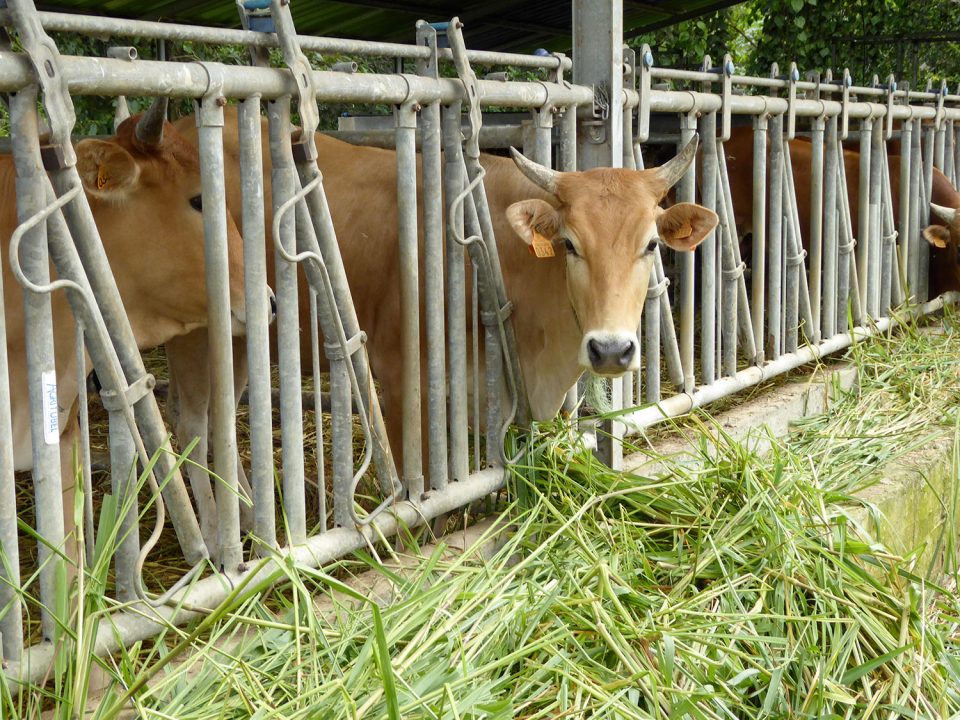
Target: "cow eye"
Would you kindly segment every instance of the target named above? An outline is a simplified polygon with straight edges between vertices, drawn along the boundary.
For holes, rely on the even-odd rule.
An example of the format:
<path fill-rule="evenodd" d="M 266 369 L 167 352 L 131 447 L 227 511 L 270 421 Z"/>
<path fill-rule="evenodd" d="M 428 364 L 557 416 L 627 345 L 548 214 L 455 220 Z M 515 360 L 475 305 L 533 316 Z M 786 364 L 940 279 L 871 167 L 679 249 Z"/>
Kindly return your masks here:
<path fill-rule="evenodd" d="M 648 242 L 644 250 L 644 254 L 647 255 L 652 254 L 656 249 L 659 243 L 659 237 L 652 237 Z"/>
<path fill-rule="evenodd" d="M 568 255 L 578 256 L 577 250 L 572 242 L 569 238 L 563 238 L 564 246 Z"/>
<path fill-rule="evenodd" d="M 199 212 L 202 212 L 202 195 L 198 194 L 190 198 L 189 202 L 192 208 Z"/>

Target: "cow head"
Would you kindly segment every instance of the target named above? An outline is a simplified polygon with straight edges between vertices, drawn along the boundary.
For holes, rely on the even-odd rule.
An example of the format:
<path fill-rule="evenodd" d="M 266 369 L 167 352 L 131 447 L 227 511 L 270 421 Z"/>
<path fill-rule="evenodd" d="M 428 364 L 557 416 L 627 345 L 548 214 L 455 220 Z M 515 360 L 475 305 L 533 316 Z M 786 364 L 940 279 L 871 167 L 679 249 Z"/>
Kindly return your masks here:
<path fill-rule="evenodd" d="M 127 312 L 139 345 L 146 349 L 207 323 L 207 295 L 204 271 L 204 237 L 199 156 L 195 147 L 184 141 L 165 119 L 166 99 L 159 100 L 144 114 L 127 119 L 118 127 L 116 136 L 108 140 L 85 140 L 77 144 L 78 170 L 86 191 Z M 228 213 L 229 292 L 235 332 L 241 332 L 245 321 L 241 236 Z"/>
<path fill-rule="evenodd" d="M 549 194 L 549 200 L 531 199 L 512 204 L 506 211 L 510 223 L 519 236 L 534 249 L 548 245 L 566 253 L 566 273 L 568 294 L 582 334 L 578 360 L 581 366 L 597 374 L 612 377 L 640 368 L 638 330 L 657 246 L 662 243 L 677 251 L 691 251 L 719 223 L 716 213 L 692 203 L 678 203 L 665 210 L 658 205 L 673 185 L 683 176 L 696 155 L 697 141 L 695 137 L 678 155 L 660 167 L 641 171 L 605 168 L 579 172 L 555 172 L 532 162 L 513 149 L 514 161 L 525 176 Z"/>
<path fill-rule="evenodd" d="M 932 272 L 945 279 L 944 287 L 935 289 L 939 292 L 950 290 L 960 290 L 960 219 L 957 209 L 931 203 L 932 219 L 936 219 L 944 224 L 931 224 L 923 230 L 923 237 L 929 242 L 937 257 L 930 260 L 939 264 L 937 268 L 931 268 Z"/>

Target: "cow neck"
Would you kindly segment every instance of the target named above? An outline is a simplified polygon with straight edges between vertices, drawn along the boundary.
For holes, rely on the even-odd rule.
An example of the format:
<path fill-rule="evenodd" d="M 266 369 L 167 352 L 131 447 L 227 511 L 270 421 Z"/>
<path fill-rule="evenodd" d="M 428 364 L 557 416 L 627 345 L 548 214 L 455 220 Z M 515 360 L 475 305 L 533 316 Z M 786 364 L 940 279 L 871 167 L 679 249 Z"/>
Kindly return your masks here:
<path fill-rule="evenodd" d="M 506 292 L 514 308 L 512 317 L 518 342 L 518 351 L 533 420 L 548 420 L 554 417 L 561 407 L 567 391 L 583 373 L 577 360 L 581 336 L 567 292 L 566 277 L 566 259 L 562 251 L 552 258 L 536 258 L 529 252 L 528 247 L 516 234 L 506 220 L 505 210 L 511 203 L 538 197 L 556 205 L 556 199 L 549 196 L 524 178 L 509 159 L 485 157 L 488 174 L 486 186 L 492 211 Z"/>

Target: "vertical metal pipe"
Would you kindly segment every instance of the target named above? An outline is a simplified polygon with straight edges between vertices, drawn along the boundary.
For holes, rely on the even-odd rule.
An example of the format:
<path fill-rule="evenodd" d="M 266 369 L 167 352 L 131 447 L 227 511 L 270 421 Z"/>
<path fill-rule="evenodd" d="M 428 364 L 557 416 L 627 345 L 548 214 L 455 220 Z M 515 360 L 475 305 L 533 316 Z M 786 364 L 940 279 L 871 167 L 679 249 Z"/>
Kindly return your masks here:
<path fill-rule="evenodd" d="M 851 303 L 851 277 L 856 277 L 855 267 L 851 268 L 851 260 L 855 241 L 853 235 L 853 221 L 851 215 L 845 163 L 842 159 L 838 163 L 838 184 L 837 195 L 839 206 L 838 276 L 838 287 L 837 320 L 839 329 L 846 330 L 848 326 L 848 305 L 859 305 L 859 296 Z M 853 319 L 856 324 L 860 321 L 859 313 L 853 311 Z"/>
<path fill-rule="evenodd" d="M 293 545 L 302 544 L 306 539 L 303 432 L 299 313 L 297 267 L 285 260 L 277 247 L 275 253 L 275 290 L 277 301 L 276 325 L 280 387 L 280 400 L 283 502 L 286 519 L 288 542 Z M 272 169 L 271 176 L 273 212 L 277 212 L 296 192 L 296 174 L 291 153 L 290 118 L 290 97 L 285 96 L 268 103 L 269 137 Z M 282 218 L 279 227 L 279 242 L 289 255 L 296 254 L 296 215 L 288 211 Z"/>
<path fill-rule="evenodd" d="M 678 253 L 681 272 L 680 303 L 680 349 L 684 380 L 683 385 L 684 392 L 692 392 L 695 386 L 694 367 L 694 324 L 695 302 L 695 253 Z M 679 202 L 695 202 L 696 172 L 696 164 L 692 163 L 687 172 L 677 185 L 677 198 Z M 696 129 L 695 115 L 691 114 L 682 114 L 680 120 L 680 147 L 684 147 L 692 138 Z"/>
<path fill-rule="evenodd" d="M 18 590 L 20 586 L 19 553 L 17 530 L 17 513 L 9 374 L 5 312 L 0 312 L 0 654 L 6 658 L 19 658 L 23 645 L 23 635 L 20 596 Z M 0 298 L 4 298 L 3 273 L 0 266 Z"/>
<path fill-rule="evenodd" d="M 782 115 L 773 115 L 770 121 L 770 176 L 768 226 L 766 245 L 768 251 L 767 280 L 767 296 L 768 322 L 766 330 L 766 359 L 776 360 L 781 355 L 781 301 L 782 295 L 783 221 L 783 119 Z M 754 249 L 759 244 L 754 236 Z"/>
<path fill-rule="evenodd" d="M 701 274 L 701 291 L 700 308 L 701 330 L 701 382 L 706 385 L 712 383 L 717 377 L 715 368 L 716 352 L 716 315 L 718 300 L 718 292 L 722 290 L 716 286 L 717 268 L 717 240 L 720 236 L 720 230 L 710 232 L 700 244 Z M 716 126 L 716 112 L 702 114 L 699 123 L 699 129 L 702 146 L 701 163 L 701 206 L 711 210 L 718 210 L 718 180 Z M 725 334 L 720 337 L 721 345 L 725 346 L 729 339 Z"/>
<path fill-rule="evenodd" d="M 733 253 L 735 232 L 725 199 L 720 201 L 717 206 L 720 219 L 721 256 L 722 268 L 721 307 L 722 311 L 721 328 L 722 363 L 722 375 L 731 376 L 736 373 L 737 355 L 737 323 L 738 305 L 736 277 L 738 270 Z M 721 199 L 724 198 L 723 178 L 717 175 L 714 184 Z"/>
<path fill-rule="evenodd" d="M 911 206 L 918 201 L 911 191 L 911 178 L 913 139 L 913 120 L 905 119 L 901 124 L 900 154 L 899 163 L 899 211 L 898 226 L 900 254 L 900 264 L 899 269 L 900 277 L 907 295 L 913 287 L 909 280 L 910 257 L 912 252 L 912 244 L 910 240 L 911 216 Z"/>
<path fill-rule="evenodd" d="M 625 106 L 623 110 L 622 133 L 622 167 L 636 170 L 636 160 L 634 154 L 633 129 L 633 109 Z M 622 388 L 621 407 L 634 407 L 640 404 L 639 393 L 639 372 L 627 372 L 622 377 Z M 638 351 L 639 357 L 643 357 L 642 327 L 637 327 Z"/>
<path fill-rule="evenodd" d="M 810 235 L 808 241 L 810 261 L 809 265 L 810 281 L 810 302 L 813 327 L 807 330 L 809 336 L 815 344 L 820 342 L 821 336 L 822 274 L 823 258 L 823 182 L 824 160 L 824 117 L 812 118 L 811 146 L 810 215 Z"/>
<path fill-rule="evenodd" d="M 119 509 L 119 534 L 115 557 L 116 581 L 116 598 L 122 602 L 136 601 L 137 561 L 140 551 L 139 526 L 137 453 L 134 440 L 123 413 L 114 411 L 109 414 L 109 443 L 111 470 L 111 487 Z"/>
<path fill-rule="evenodd" d="M 269 350 L 269 316 L 267 284 L 263 174 L 261 101 L 258 95 L 244 100 L 240 105 L 238 117 L 238 130 L 240 146 L 240 174 L 242 205 L 242 230 L 244 245 L 244 278 L 246 317 L 246 343 L 248 374 L 249 429 L 251 464 L 251 479 L 254 507 L 254 536 L 269 548 L 276 546 L 276 515 L 274 505 L 274 481 L 270 355 Z"/>
<path fill-rule="evenodd" d="M 869 225 L 871 236 L 867 254 L 868 265 L 867 270 L 867 311 L 871 318 L 880 317 L 881 279 L 881 258 L 884 251 L 881 218 L 882 191 L 884 168 L 885 148 L 883 123 L 878 121 L 874 125 L 871 138 L 869 205 L 870 218 Z"/>
<path fill-rule="evenodd" d="M 942 170 L 950 182 L 955 185 L 956 181 L 954 168 L 955 154 L 955 143 L 954 120 L 946 120 L 945 122 L 944 157 Z"/>
<path fill-rule="evenodd" d="M 424 310 L 426 315 L 428 430 L 428 463 L 430 488 L 439 490 L 446 487 L 448 476 L 447 449 L 447 384 L 445 363 L 446 347 L 444 321 L 444 250 L 443 203 L 441 162 L 442 138 L 441 115 L 439 102 L 425 105 L 421 114 L 424 242 Z"/>
<path fill-rule="evenodd" d="M 916 302 L 921 300 L 919 275 L 920 261 L 920 248 L 925 242 L 920 237 L 920 218 L 921 208 L 925 200 L 920 194 L 922 168 L 921 143 L 922 127 L 920 118 L 910 121 L 913 125 L 910 159 L 910 176 L 909 191 L 911 199 L 909 218 L 909 227 L 906 238 L 908 245 L 909 265 L 908 269 L 909 291 Z"/>
<path fill-rule="evenodd" d="M 60 435 L 56 369 L 53 339 L 51 296 L 23 290 L 28 392 L 30 406 L 33 480 L 36 503 L 36 530 L 43 539 L 38 545 L 38 564 L 40 568 L 41 625 L 44 638 L 52 642 L 58 634 L 58 614 L 67 609 L 59 607 L 57 584 L 65 579 L 65 565 L 62 554 L 66 551 L 62 481 L 73 483 L 73 478 L 61 478 Z M 22 222 L 42 209 L 47 202 L 45 173 L 40 159 L 36 87 L 30 86 L 12 96 L 10 102 L 11 125 L 13 132 L 12 147 L 17 176 L 16 191 L 17 220 Z M 27 232 L 20 250 L 21 266 L 28 277 L 38 284 L 48 283 L 50 276 L 46 226 L 42 223 Z"/>
<path fill-rule="evenodd" d="M 796 208 L 796 196 L 793 184 L 792 163 L 789 151 L 789 142 L 783 140 L 783 212 L 785 223 L 783 230 L 784 295 L 783 318 L 784 342 L 784 353 L 794 353 L 798 347 L 799 323 L 800 276 L 803 272 L 803 256 L 799 248 L 799 218 Z"/>
<path fill-rule="evenodd" d="M 842 150 L 838 138 L 837 117 L 833 116 L 827 121 L 826 134 L 825 174 L 823 191 L 823 210 L 822 290 L 821 339 L 828 339 L 836 335 L 837 297 L 838 233 L 839 225 L 837 192 L 838 188 L 838 163 L 842 161 Z"/>
<path fill-rule="evenodd" d="M 895 280 L 894 274 L 898 268 L 894 258 L 896 233 L 894 227 L 892 200 L 889 166 L 886 143 L 881 142 L 878 147 L 881 169 L 881 198 L 880 217 L 878 223 L 880 230 L 880 252 L 879 313 L 883 316 L 888 316 L 891 305 L 891 299 L 894 292 Z"/>
<path fill-rule="evenodd" d="M 934 130 L 935 135 L 933 165 L 943 173 L 945 167 L 946 131 L 947 124 L 942 120 L 939 129 Z"/>
<path fill-rule="evenodd" d="M 446 200 L 446 225 L 447 329 L 449 393 L 448 417 L 449 433 L 449 475 L 455 481 L 464 480 L 469 473 L 468 442 L 468 393 L 467 360 L 465 252 L 454 240 L 455 236 L 463 237 L 463 203 L 457 205 L 456 212 L 452 210 L 453 200 L 463 191 L 464 179 L 460 123 L 461 105 L 456 103 L 443 107 L 443 129 L 445 168 L 444 177 L 444 192 Z"/>
<path fill-rule="evenodd" d="M 416 113 L 412 104 L 397 107 L 396 116 L 397 197 L 398 215 L 401 329 L 401 358 L 403 394 L 403 481 L 413 502 L 419 502 L 424 492 L 422 458 L 421 397 L 419 295 L 419 247 L 417 223 L 416 142 Z"/>
<path fill-rule="evenodd" d="M 308 294 L 311 343 L 311 356 L 313 387 L 316 480 L 318 492 L 318 524 L 320 534 L 327 531 L 327 517 L 325 455 L 321 383 L 320 350 L 323 336 L 319 327 L 318 294 L 315 289 L 311 287 Z"/>
<path fill-rule="evenodd" d="M 871 168 L 871 159 L 873 123 L 872 118 L 863 118 L 860 124 L 860 150 L 857 243 L 855 256 L 860 292 L 860 306 L 869 312 L 867 293 L 870 285 L 869 280 L 868 268 L 870 248 L 875 244 L 871 224 L 871 183 L 872 179 Z"/>
<path fill-rule="evenodd" d="M 754 118 L 753 127 L 752 225 L 751 304 L 754 336 L 757 342 L 757 354 L 754 361 L 761 364 L 764 358 L 765 338 L 766 245 L 767 167 L 767 132 L 768 124 L 766 115 L 761 115 Z"/>
<path fill-rule="evenodd" d="M 205 265 L 208 306 L 209 357 L 211 372 L 211 405 L 210 418 L 215 471 L 221 480 L 216 485 L 218 525 L 218 556 L 221 567 L 234 570 L 242 561 L 239 517 L 236 431 L 232 347 L 232 326 L 229 289 L 229 262 L 227 244 L 227 221 L 222 130 L 224 122 L 223 106 L 218 102 L 221 98 L 208 95 L 201 102 L 198 127 L 205 244 Z"/>
<path fill-rule="evenodd" d="M 565 172 L 577 170 L 577 128 L 576 107 L 567 107 L 560 118 L 558 157 L 558 169 Z M 563 409 L 573 415 L 576 411 L 578 403 L 578 385 L 576 383 L 568 390 Z M 642 163 L 642 158 L 637 157 L 634 161 Z M 632 143 L 629 147 L 632 151 L 634 147 Z"/>
<path fill-rule="evenodd" d="M 918 217 L 920 224 L 917 229 L 919 234 L 923 227 L 929 224 L 930 205 L 932 192 L 934 148 L 936 131 L 933 126 L 924 126 L 923 141 L 923 173 L 921 177 L 921 190 L 923 194 L 924 201 L 920 208 Z M 919 264 L 918 291 L 920 300 L 926 301 L 929 296 L 929 244 L 920 238 L 918 256 Z"/>
<path fill-rule="evenodd" d="M 951 182 L 956 188 L 960 183 L 960 123 L 954 122 L 954 131 L 952 143 L 953 158 L 953 174 L 951 178 Z"/>

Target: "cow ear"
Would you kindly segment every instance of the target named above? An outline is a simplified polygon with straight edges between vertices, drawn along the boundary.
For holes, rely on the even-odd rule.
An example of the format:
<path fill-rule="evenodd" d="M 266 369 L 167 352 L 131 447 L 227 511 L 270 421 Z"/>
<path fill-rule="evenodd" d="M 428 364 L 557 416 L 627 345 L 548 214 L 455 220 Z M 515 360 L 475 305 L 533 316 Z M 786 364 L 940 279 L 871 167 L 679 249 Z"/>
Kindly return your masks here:
<path fill-rule="evenodd" d="M 138 183 L 140 168 L 134 159 L 124 148 L 113 142 L 90 139 L 77 143 L 77 168 L 86 191 L 99 198 L 118 198 L 132 190 Z"/>
<path fill-rule="evenodd" d="M 922 231 L 924 238 L 929 242 L 931 246 L 941 249 L 945 249 L 948 245 L 950 238 L 950 233 L 948 229 L 939 225 L 930 225 Z"/>
<path fill-rule="evenodd" d="M 529 245 L 533 244 L 536 233 L 551 241 L 556 237 L 560 227 L 560 216 L 556 209 L 546 201 L 537 199 L 531 199 L 512 204 L 506 210 L 507 219 L 517 234 Z"/>
<path fill-rule="evenodd" d="M 719 220 L 716 213 L 693 203 L 679 203 L 663 211 L 657 219 L 658 235 L 671 248 L 678 251 L 689 251 L 695 248 L 717 225 Z"/>

